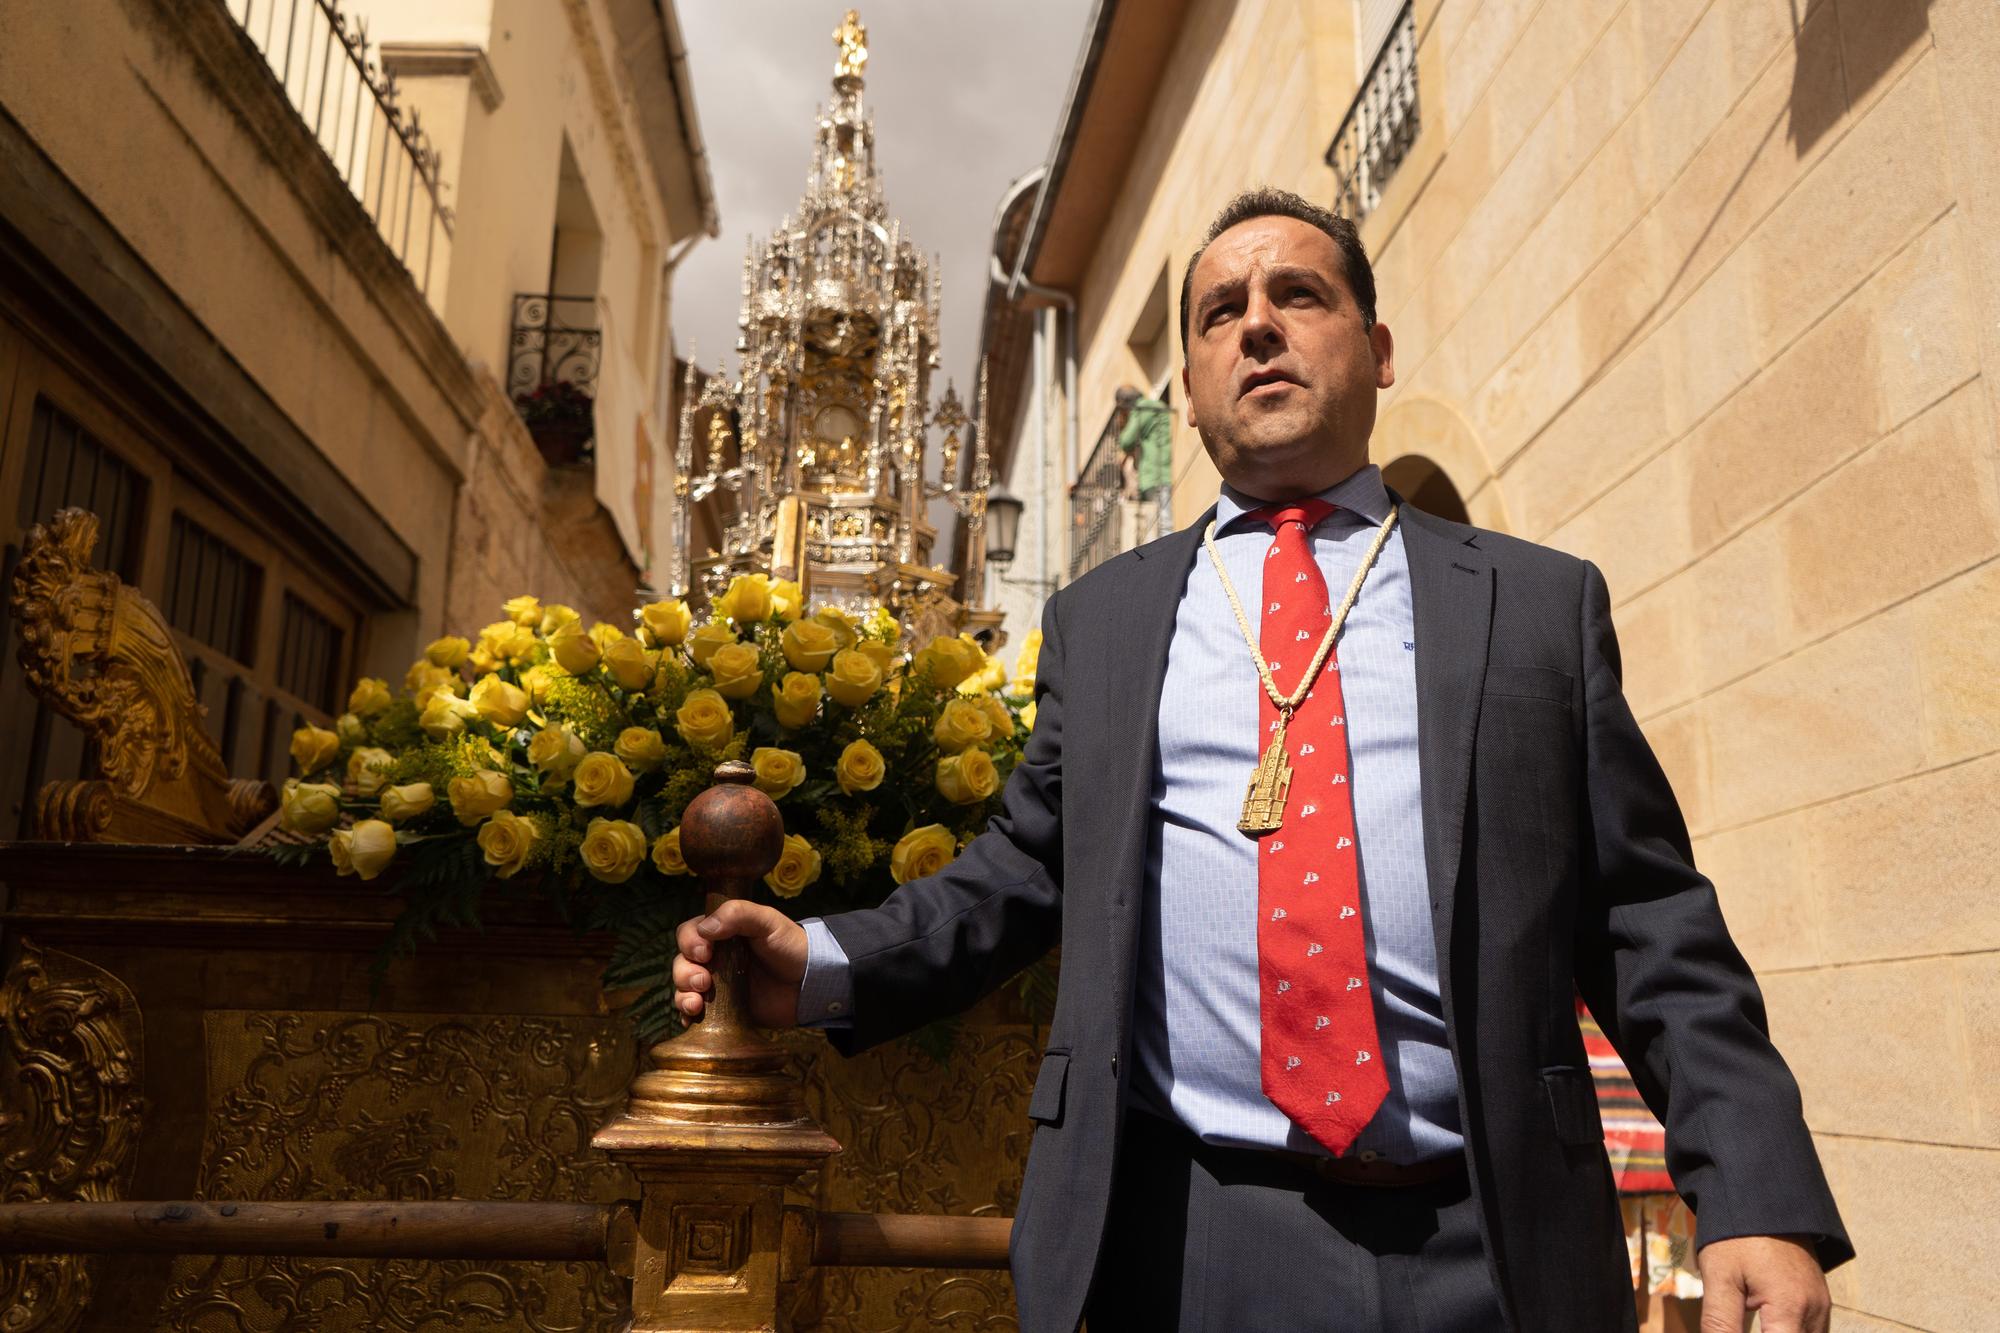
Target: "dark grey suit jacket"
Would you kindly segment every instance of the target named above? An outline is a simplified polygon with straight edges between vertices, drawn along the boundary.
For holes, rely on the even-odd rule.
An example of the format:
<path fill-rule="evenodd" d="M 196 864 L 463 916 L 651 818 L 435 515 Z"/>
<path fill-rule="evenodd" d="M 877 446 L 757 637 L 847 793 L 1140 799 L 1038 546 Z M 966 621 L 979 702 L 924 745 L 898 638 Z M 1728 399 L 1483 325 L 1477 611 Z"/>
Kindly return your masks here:
<path fill-rule="evenodd" d="M 1829 1267 L 1852 1253 L 1807 1131 L 1795 1082 L 1769 1041 L 1759 990 L 1725 928 L 1711 883 L 1694 869 L 1680 809 L 1624 698 L 1606 587 L 1595 566 L 1562 553 L 1404 508 L 1402 522 L 1414 602 L 1424 832 L 1445 1019 L 1458 1072 L 1467 1155 L 1494 1277 L 1515 1328 L 1600 1333 L 1634 1324 L 1615 1190 L 1572 998 L 1579 989 L 1667 1129 L 1669 1170 L 1698 1218 L 1699 1242 L 1747 1234 L 1811 1234 Z M 1044 611 L 1036 729 L 1004 793 L 1004 812 L 942 873 L 903 886 L 880 908 L 827 918 L 852 967 L 855 1025 L 834 1042 L 855 1051 L 967 1006 L 1061 940 L 1060 996 L 1028 1114 L 1037 1124 L 1011 1248 L 1022 1329 L 1037 1333 L 1075 1330 L 1099 1254 L 1131 1069 L 1135 966 L 1160 694 L 1172 624 L 1207 515 L 1193 527 L 1113 559 L 1050 598 Z"/>

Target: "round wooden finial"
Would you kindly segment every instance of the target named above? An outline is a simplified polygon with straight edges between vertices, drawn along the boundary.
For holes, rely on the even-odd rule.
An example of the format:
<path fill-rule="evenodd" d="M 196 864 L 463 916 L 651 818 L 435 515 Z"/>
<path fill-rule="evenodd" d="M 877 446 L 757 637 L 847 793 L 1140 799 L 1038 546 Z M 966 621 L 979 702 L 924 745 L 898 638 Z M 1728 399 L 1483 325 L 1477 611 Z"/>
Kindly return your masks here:
<path fill-rule="evenodd" d="M 715 889 L 730 891 L 758 880 L 776 865 L 783 850 L 784 830 L 782 818 L 770 798 L 752 785 L 755 775 L 751 764 L 733 759 L 716 767 L 715 784 L 690 802 L 681 821 L 681 852 L 689 868 Z"/>

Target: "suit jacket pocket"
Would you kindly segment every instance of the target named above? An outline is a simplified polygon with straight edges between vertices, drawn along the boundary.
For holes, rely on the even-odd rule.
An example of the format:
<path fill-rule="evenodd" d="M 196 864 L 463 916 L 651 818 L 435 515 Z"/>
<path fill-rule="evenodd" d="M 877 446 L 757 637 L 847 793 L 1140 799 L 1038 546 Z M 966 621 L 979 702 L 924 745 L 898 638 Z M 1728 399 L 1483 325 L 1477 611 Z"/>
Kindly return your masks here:
<path fill-rule="evenodd" d="M 1529 665 L 1492 664 L 1487 667 L 1484 688 L 1486 695 L 1538 699 L 1566 706 L 1571 705 L 1575 695 L 1575 680 L 1569 673 L 1553 668 Z"/>
<path fill-rule="evenodd" d="M 1593 1078 L 1588 1069 L 1572 1068 L 1543 1069 L 1542 1076 L 1549 1099 L 1557 1138 L 1561 1144 L 1573 1146 L 1601 1146 L 1603 1142 L 1603 1126 Z"/>
<path fill-rule="evenodd" d="M 1063 1113 L 1067 1071 L 1070 1063 L 1070 1055 L 1068 1051 L 1051 1050 L 1045 1052 L 1036 1080 L 1027 1111 L 1030 1119 L 1047 1125 L 1060 1125 Z"/>

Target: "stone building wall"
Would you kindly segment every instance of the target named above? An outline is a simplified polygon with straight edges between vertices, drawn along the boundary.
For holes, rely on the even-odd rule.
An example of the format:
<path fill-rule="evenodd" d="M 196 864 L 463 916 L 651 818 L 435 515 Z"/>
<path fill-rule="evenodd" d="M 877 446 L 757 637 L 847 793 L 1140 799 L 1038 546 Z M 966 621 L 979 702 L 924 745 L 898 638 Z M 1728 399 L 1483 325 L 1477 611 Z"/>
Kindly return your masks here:
<path fill-rule="evenodd" d="M 1989 1322 L 2000 1181 L 2000 664 L 2000 225 L 2000 15 L 1973 0 L 1416 0 L 1422 133 L 1361 230 L 1377 265 L 1381 315 L 1396 335 L 1398 386 L 1382 402 L 1375 461 L 1425 457 L 1450 479 L 1477 522 L 1572 551 L 1601 565 L 1614 596 L 1631 701 L 1669 773 L 1736 937 L 1755 968 L 1861 1258 L 1834 1276 L 1838 1328 L 1977 1328 Z M 1082 285 L 1080 402 L 1086 437 L 1139 364 L 1127 334 L 1163 272 L 1171 293 L 1205 222 L 1233 189 L 1268 181 L 1331 203 L 1335 178 L 1321 160 L 1361 68 L 1340 6 L 1195 0 L 1182 31 Z M 1177 520 L 1190 523 L 1214 497 L 1217 479 L 1184 424 L 1177 434 Z"/>

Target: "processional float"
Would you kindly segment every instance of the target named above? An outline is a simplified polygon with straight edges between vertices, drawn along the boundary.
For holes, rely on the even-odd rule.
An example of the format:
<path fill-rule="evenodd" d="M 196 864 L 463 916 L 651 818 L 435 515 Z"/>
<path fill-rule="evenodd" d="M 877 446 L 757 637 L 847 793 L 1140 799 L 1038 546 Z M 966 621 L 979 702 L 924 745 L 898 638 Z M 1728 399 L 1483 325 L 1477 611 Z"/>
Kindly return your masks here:
<path fill-rule="evenodd" d="M 31 531 L 8 590 L 26 675 L 37 698 L 87 733 L 99 776 L 44 787 L 33 840 L 0 844 L 9 968 L 0 992 L 0 1137 L 9 1170 L 0 1204 L 0 1325 L 56 1333 L 93 1328 L 255 1326 L 250 1296 L 219 1287 L 213 1255 L 599 1264 L 623 1327 L 641 1331 L 789 1329 L 801 1282 L 815 1267 L 996 1268 L 1005 1265 L 1010 1218 L 842 1212 L 805 1205 L 787 1188 L 841 1147 L 809 1115 L 785 1051 L 748 1027 L 740 941 L 717 946 L 717 988 L 705 1019 L 647 1051 L 629 1085 L 610 1059 L 612 1018 L 575 1018 L 574 969 L 527 967 L 587 953 L 525 907 L 497 910 L 461 961 L 478 996 L 542 987 L 538 1020 L 477 1016 L 407 1032 L 381 1015 L 330 1016 L 323 1050 L 284 1011 L 318 971 L 382 937 L 395 904 L 245 852 L 277 803 L 267 783 L 231 780 L 207 739 L 192 682 L 157 607 L 88 560 L 98 532 L 94 515 L 69 509 Z M 747 268 L 742 377 L 712 381 L 682 405 L 677 505 L 684 534 L 693 503 L 720 491 L 734 502 L 723 550 L 681 564 L 678 592 L 709 588 L 754 564 L 813 585 L 819 600 L 880 600 L 931 633 L 997 625 L 998 614 L 960 603 L 932 559 L 928 502 L 947 499 L 969 525 L 968 587 L 978 596 L 988 464 L 979 433 L 968 486 L 957 482 L 966 416 L 954 392 L 926 417 L 939 307 L 934 271 L 886 218 L 861 96 L 866 33 L 849 11 L 806 199 Z M 716 909 L 776 864 L 783 821 L 744 763 L 729 762 L 683 816 L 682 851 Z M 389 1098 L 338 1123 L 314 1121 L 321 1100 L 429 1083 L 440 1105 L 487 1097 L 506 1143 L 495 1155 L 524 1161 L 538 1177 L 474 1201 L 427 1159 L 455 1126 Z M 419 1317 L 408 1288 L 376 1294 L 362 1269 L 285 1269 L 245 1277 L 273 1319 L 368 1318 L 378 1295 L 398 1321 Z M 271 1095 L 229 1092 L 224 1115 L 147 1091 L 188 1088 L 233 1060 L 326 1065 L 313 1079 L 282 1072 Z M 503 1264 L 453 1268 L 464 1309 L 544 1328 L 548 1286 L 509 1287 Z M 342 1170 L 387 1197 L 355 1202 L 333 1197 L 289 1135 L 329 1133 L 342 1134 Z M 509 1059 L 575 1063 L 565 1097 L 509 1104 Z M 145 1077 L 148 1045 L 196 1065 L 165 1082 Z M 924 478 L 928 430 L 941 429 L 942 482 Z M 157 1133 L 180 1150 L 143 1159 L 137 1142 Z M 156 997 L 169 1020 L 150 1031 L 139 996 Z M 296 1186 L 248 1198 L 228 1180 Z M 568 1199 L 548 1199 L 543 1175 L 573 1184 Z M 91 1268 L 87 1255 L 120 1255 L 115 1269 Z M 692 464 L 695 435 L 709 442 L 703 468 Z M 565 1049 L 562 1033 L 596 1033 Z"/>

